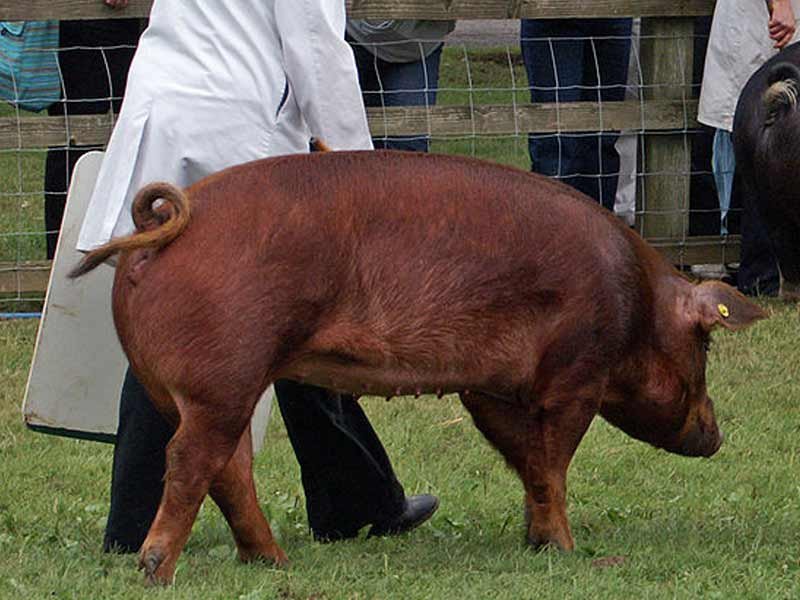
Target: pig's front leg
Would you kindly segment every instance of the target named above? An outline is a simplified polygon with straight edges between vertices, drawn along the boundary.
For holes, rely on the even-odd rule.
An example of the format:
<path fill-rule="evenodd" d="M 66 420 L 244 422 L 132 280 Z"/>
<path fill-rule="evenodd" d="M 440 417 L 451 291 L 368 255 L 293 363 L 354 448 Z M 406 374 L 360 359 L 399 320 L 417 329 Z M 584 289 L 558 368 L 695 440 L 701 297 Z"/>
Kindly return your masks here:
<path fill-rule="evenodd" d="M 526 541 L 537 549 L 548 544 L 553 544 L 562 550 L 569 551 L 574 550 L 574 542 L 572 537 L 566 512 L 566 469 L 543 469 L 535 468 L 529 470 L 527 479 L 523 478 L 526 491 L 525 503 Z"/>
<path fill-rule="evenodd" d="M 497 448 L 509 465 L 517 471 L 525 488 L 525 509 L 528 543 L 536 547 L 552 543 L 566 552 L 575 548 L 566 513 L 566 472 L 573 454 L 596 412 L 596 401 L 590 397 L 585 403 L 573 396 L 554 399 L 549 408 L 544 396 L 535 404 L 526 400 L 504 401 L 476 394 L 461 395 L 461 399 L 479 429 L 491 444 Z"/>

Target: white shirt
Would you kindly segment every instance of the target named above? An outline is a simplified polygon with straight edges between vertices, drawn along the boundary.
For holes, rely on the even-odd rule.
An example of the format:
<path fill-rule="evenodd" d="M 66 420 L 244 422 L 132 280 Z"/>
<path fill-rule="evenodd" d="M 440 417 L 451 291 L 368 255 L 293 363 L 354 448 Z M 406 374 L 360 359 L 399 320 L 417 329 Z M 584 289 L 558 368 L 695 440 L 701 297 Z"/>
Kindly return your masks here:
<path fill-rule="evenodd" d="M 368 149 L 372 146 L 352 51 L 344 39 L 345 13 L 344 0 L 154 0 L 148 28 L 144 31 L 130 69 L 125 97 L 118 122 L 114 128 L 78 240 L 78 250 L 88 250 L 134 230 L 129 208 L 137 191 L 146 184 L 160 179 L 184 187 L 207 175 L 233 165 L 273 155 L 307 152 L 310 136 L 318 137 L 333 149 Z"/>
<path fill-rule="evenodd" d="M 731 132 L 734 114 L 739 95 L 752 74 L 765 62 L 778 51 L 773 47 L 774 41 L 770 39 L 768 29 L 769 15 L 765 0 L 717 0 L 712 23 L 704 69 L 698 112 L 698 119 L 701 123 Z M 790 0 L 796 16 L 800 15 L 800 0 Z M 797 32 L 792 41 L 797 40 Z"/>

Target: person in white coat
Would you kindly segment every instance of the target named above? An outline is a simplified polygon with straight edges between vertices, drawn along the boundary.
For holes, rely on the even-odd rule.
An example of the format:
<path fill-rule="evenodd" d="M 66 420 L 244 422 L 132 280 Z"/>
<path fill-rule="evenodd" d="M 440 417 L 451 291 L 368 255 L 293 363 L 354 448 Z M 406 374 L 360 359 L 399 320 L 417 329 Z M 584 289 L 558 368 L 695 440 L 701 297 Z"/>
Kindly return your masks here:
<path fill-rule="evenodd" d="M 796 39 L 795 15 L 800 14 L 800 0 L 718 0 L 715 7 L 704 68 L 698 111 L 698 121 L 716 129 L 713 147 L 712 168 L 718 193 L 721 212 L 721 233 L 727 233 L 727 216 L 731 203 L 735 166 L 735 162 L 731 135 L 736 104 L 741 92 L 751 75 L 774 54 Z M 765 233 L 761 232 L 757 216 L 745 212 L 742 217 L 742 259 L 740 267 L 738 287 L 746 293 L 764 293 L 777 292 L 778 276 Z"/>
<path fill-rule="evenodd" d="M 230 2 L 155 0 L 131 67 L 121 114 L 112 134 L 79 238 L 78 249 L 91 250 L 112 238 L 133 232 L 130 207 L 133 196 L 144 184 L 161 179 L 185 187 L 207 175 L 236 164 L 273 155 L 307 152 L 312 135 L 334 149 L 372 149 L 371 140 L 351 49 L 344 40 L 345 12 L 343 0 L 234 0 Z M 291 382 L 277 382 L 275 391 L 301 468 L 311 529 L 317 540 L 332 540 L 354 536 L 363 525 L 372 524 L 372 536 L 406 531 L 427 519 L 439 504 L 432 495 L 406 497 L 381 444 L 355 399 Z M 164 471 L 164 448 L 172 433 L 129 370 L 123 387 L 112 477 L 111 505 L 104 543 L 106 550 L 137 551 L 158 508 Z M 204 260 L 200 249 L 196 260 Z"/>

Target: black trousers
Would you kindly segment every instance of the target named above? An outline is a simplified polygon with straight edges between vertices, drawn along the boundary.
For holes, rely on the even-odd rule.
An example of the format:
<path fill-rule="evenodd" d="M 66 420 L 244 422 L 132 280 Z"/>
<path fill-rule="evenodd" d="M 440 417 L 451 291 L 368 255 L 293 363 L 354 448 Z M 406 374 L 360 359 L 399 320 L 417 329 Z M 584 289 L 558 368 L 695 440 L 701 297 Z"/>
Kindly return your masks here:
<path fill-rule="evenodd" d="M 300 463 L 310 528 L 317 539 L 336 539 L 354 536 L 363 525 L 397 517 L 404 508 L 405 496 L 382 445 L 363 411 L 353 397 L 334 394 L 323 389 L 280 380 L 275 386 L 281 410 L 291 442 Z M 142 386 L 129 369 L 122 388 L 117 439 L 114 451 L 110 508 L 104 541 L 104 549 L 134 552 L 139 549 L 155 516 L 162 494 L 165 469 L 165 448 L 174 431 L 155 409 Z"/>
<path fill-rule="evenodd" d="M 385 450 L 363 411 L 353 396 L 336 394 L 321 388 L 280 379 L 275 384 L 276 395 L 289 437 L 300 466 L 309 524 L 315 537 L 319 539 L 336 539 L 354 537 L 364 525 L 395 517 L 403 511 L 405 504 L 404 489 L 397 479 Z"/>
<path fill-rule="evenodd" d="M 137 552 L 143 542 L 157 511 L 163 491 L 163 479 L 165 472 L 165 449 L 174 432 L 173 428 L 157 411 L 148 397 L 143 387 L 128 368 L 121 392 L 117 437 L 113 458 L 110 506 L 103 546 L 105 551 Z"/>
<path fill-rule="evenodd" d="M 62 21 L 59 26 L 59 66 L 64 86 L 62 101 L 51 106 L 47 111 L 51 116 L 101 114 L 111 111 L 118 112 L 122 101 L 129 68 L 143 23 L 141 19 L 112 19 L 108 20 Z M 86 152 L 95 148 L 91 146 L 68 145 L 48 150 L 45 167 L 45 221 L 48 259 L 53 257 L 66 202 L 66 195 L 75 163 Z"/>

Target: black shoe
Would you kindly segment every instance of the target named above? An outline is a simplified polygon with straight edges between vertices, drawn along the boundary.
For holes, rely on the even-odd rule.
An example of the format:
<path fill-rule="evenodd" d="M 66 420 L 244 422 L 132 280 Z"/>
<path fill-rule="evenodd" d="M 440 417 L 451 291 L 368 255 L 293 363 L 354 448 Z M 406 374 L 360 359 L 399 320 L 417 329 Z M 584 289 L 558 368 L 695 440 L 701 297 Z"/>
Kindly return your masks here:
<path fill-rule="evenodd" d="M 393 519 L 388 521 L 374 524 L 370 530 L 367 537 L 371 537 L 393 535 L 403 533 L 411 530 L 422 524 L 432 516 L 439 506 L 439 501 L 437 497 L 429 494 L 424 494 L 407 497 L 405 503 L 405 509 L 400 515 Z"/>

